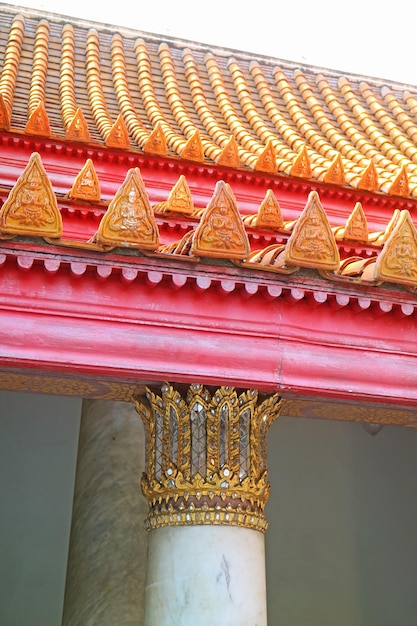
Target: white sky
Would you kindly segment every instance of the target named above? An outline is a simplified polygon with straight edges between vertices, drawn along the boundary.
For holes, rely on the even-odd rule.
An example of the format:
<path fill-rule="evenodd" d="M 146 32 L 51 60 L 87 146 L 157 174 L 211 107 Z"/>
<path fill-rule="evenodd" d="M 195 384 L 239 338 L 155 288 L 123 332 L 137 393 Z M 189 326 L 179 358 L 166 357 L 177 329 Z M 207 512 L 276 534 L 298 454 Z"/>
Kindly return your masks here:
<path fill-rule="evenodd" d="M 417 3 L 411 2 L 386 3 L 379 0 L 352 0 L 341 2 L 326 0 L 277 0 L 273 1 L 237 0 L 99 0 L 23 0 L 12 4 L 132 28 L 148 32 L 256 53 L 292 61 L 409 84 L 417 86 Z"/>

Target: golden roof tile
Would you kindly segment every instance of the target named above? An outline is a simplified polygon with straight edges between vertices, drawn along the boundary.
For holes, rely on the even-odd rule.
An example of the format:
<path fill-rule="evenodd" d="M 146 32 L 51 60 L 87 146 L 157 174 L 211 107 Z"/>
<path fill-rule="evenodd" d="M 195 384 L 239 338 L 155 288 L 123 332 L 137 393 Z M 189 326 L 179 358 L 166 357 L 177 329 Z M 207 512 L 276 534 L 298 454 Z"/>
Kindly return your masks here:
<path fill-rule="evenodd" d="M 399 168 L 407 167 L 410 198 L 417 198 L 417 100 L 410 88 L 352 76 L 339 76 L 335 73 L 272 59 L 258 59 L 255 55 L 211 49 L 209 53 L 206 46 L 170 39 L 166 41 L 126 29 L 120 29 L 22 9 L 19 15 L 12 6 L 1 8 L 0 47 L 2 51 L 0 81 L 0 130 L 25 132 L 103 146 L 110 145 L 125 149 L 178 158 L 186 158 L 185 147 L 192 137 L 200 136 L 203 160 L 231 167 L 257 169 L 270 175 L 284 173 L 328 182 L 335 169 L 334 156 L 339 153 L 345 175 L 343 184 L 336 177 L 334 183 L 391 194 Z M 296 171 L 293 164 L 304 145 L 308 150 L 310 167 Z M 363 180 L 364 170 L 372 159 L 378 183 Z M 264 155 L 274 150 L 274 168 L 261 166 Z"/>
<path fill-rule="evenodd" d="M 0 90 L 6 106 L 10 114 L 12 110 L 21 54 L 23 41 L 25 33 L 25 20 L 21 15 L 17 15 L 13 20 L 11 24 L 8 38 L 4 54 L 3 66 L 0 78 Z"/>

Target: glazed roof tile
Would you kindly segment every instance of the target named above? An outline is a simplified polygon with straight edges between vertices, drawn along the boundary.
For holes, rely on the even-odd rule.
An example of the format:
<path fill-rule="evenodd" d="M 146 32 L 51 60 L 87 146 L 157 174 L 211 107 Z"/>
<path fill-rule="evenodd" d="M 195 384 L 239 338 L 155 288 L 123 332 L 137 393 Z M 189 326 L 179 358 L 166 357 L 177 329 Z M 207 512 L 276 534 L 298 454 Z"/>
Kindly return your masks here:
<path fill-rule="evenodd" d="M 257 203 L 257 211 L 241 210 L 232 185 L 217 177 L 212 197 L 202 202 L 192 192 L 183 173 L 171 187 L 166 182 L 158 189 L 159 201 L 150 201 L 139 167 L 126 168 L 124 183 L 104 200 L 101 194 L 103 179 L 97 175 L 92 158 L 87 158 L 64 195 L 55 192 L 38 153 L 33 152 L 25 169 L 13 183 L 0 188 L 0 239 L 33 238 L 49 243 L 101 253 L 113 250 L 192 263 L 228 264 L 262 276 L 313 273 L 346 288 L 353 287 L 363 291 L 389 283 L 412 294 L 417 288 L 417 233 L 408 209 L 413 208 L 417 194 L 417 101 L 409 87 L 307 67 L 300 68 L 291 63 L 169 39 L 163 41 L 152 35 L 22 10 L 18 15 L 11 8 L 4 10 L 0 24 L 0 132 L 35 137 L 99 149 L 110 148 L 141 155 L 169 157 L 170 161 L 186 161 L 266 174 L 321 182 L 340 188 L 353 188 L 397 197 L 398 204 L 389 215 L 381 211 L 371 227 L 361 202 L 344 203 L 347 219 L 334 222 L 318 192 L 305 185 L 305 197 L 289 209 L 270 188 L 257 196 L 253 188 L 246 209 Z M 82 229 L 70 217 L 77 213 L 90 220 Z M 32 206 L 26 199 L 35 193 L 37 200 Z"/>
<path fill-rule="evenodd" d="M 417 198 L 417 99 L 408 86 L 358 76 L 338 75 L 334 72 L 235 51 L 227 51 L 169 38 L 163 41 L 152 35 L 46 14 L 3 7 L 0 29 L 0 48 L 3 52 L 0 70 L 0 126 L 6 130 L 124 149 L 266 172 L 303 177 L 361 189 L 374 187 L 382 193 Z M 363 179 L 371 166 L 374 174 L 367 187 Z M 300 155 L 308 155 L 308 162 L 300 166 Z"/>

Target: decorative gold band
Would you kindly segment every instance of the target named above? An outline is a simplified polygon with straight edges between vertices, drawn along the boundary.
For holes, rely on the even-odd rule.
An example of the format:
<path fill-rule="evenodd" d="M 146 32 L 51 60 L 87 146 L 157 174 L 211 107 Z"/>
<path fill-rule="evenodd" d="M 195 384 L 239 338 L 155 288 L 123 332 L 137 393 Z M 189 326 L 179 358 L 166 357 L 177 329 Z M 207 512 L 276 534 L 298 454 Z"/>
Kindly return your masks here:
<path fill-rule="evenodd" d="M 200 524 L 221 524 L 243 526 L 264 531 L 268 525 L 263 511 L 269 495 L 269 484 L 267 478 L 266 447 L 267 433 L 272 422 L 280 415 L 282 401 L 276 393 L 260 401 L 256 390 L 245 391 L 239 394 L 233 387 L 222 387 L 211 392 L 200 384 L 193 384 L 187 389 L 175 389 L 166 382 L 158 395 L 148 388 L 145 397 L 135 401 L 136 409 L 144 422 L 146 431 L 146 472 L 142 479 L 142 489 L 149 502 L 149 513 L 146 524 L 148 529 L 169 525 Z"/>

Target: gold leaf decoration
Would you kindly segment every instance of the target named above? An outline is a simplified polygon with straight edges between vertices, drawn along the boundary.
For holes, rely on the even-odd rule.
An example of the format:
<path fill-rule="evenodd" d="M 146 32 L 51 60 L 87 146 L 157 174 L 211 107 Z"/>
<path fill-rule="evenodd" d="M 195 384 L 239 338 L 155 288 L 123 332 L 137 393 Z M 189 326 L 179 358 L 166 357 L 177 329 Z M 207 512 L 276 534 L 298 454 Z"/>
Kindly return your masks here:
<path fill-rule="evenodd" d="M 266 441 L 270 424 L 280 416 L 282 401 L 276 393 L 260 402 L 257 390 L 248 390 L 239 394 L 233 387 L 221 387 L 211 392 L 200 384 L 193 384 L 182 393 L 169 384 L 164 382 L 160 395 L 147 388 L 146 399 L 138 398 L 134 405 L 145 425 L 147 451 L 147 468 L 142 480 L 142 489 L 149 503 L 147 529 L 172 525 L 197 524 L 216 524 L 240 526 L 264 531 L 268 527 L 263 512 L 270 490 L 267 474 Z"/>

